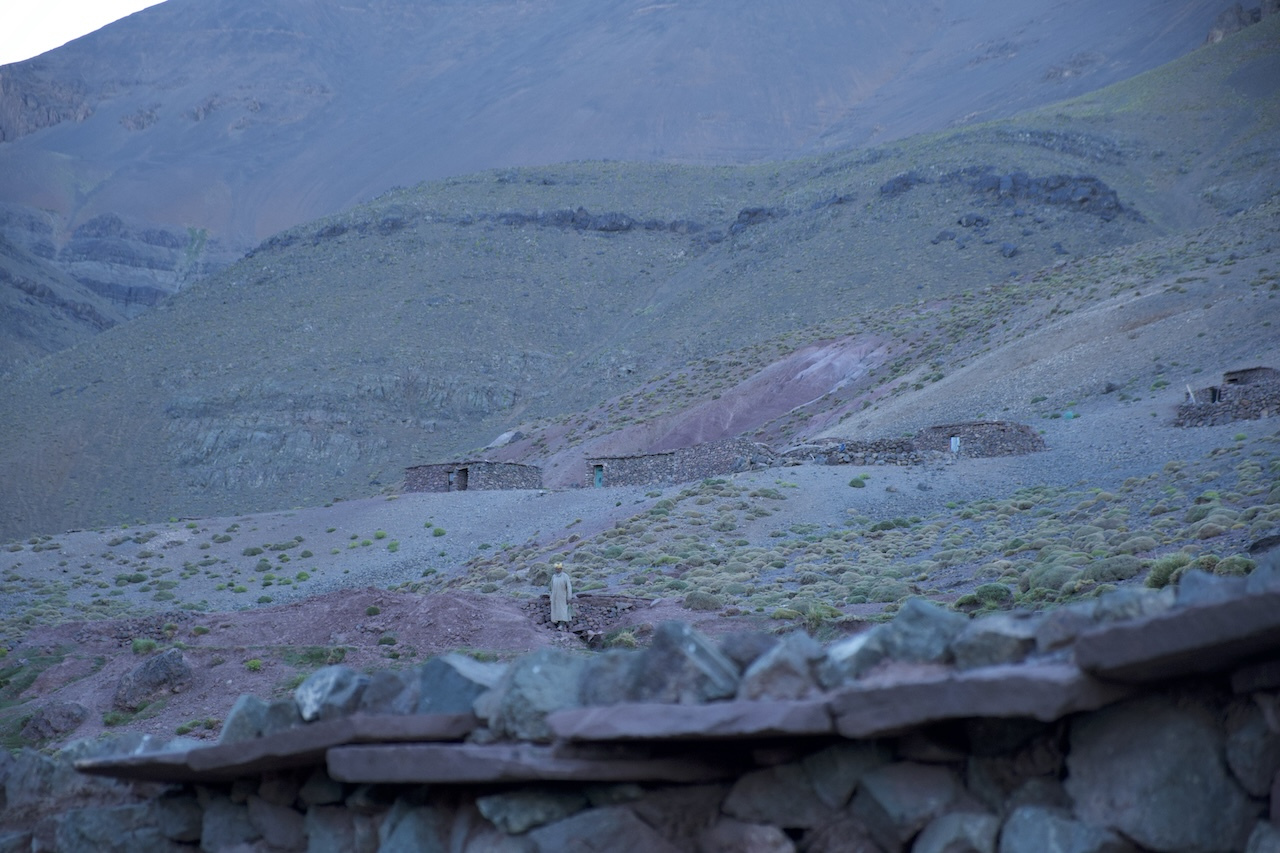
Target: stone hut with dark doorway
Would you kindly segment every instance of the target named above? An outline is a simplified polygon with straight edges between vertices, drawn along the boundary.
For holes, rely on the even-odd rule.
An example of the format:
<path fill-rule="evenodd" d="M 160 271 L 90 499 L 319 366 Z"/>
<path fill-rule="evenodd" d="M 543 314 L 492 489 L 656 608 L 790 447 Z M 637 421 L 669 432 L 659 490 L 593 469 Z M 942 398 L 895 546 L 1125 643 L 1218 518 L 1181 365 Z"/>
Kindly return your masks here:
<path fill-rule="evenodd" d="M 406 469 L 404 492 L 443 492 L 473 490 L 514 490 L 542 488 L 542 473 L 539 467 L 515 463 L 480 460 L 464 461 L 414 466 Z"/>
<path fill-rule="evenodd" d="M 585 485 L 591 487 L 681 483 L 771 466 L 777 463 L 778 456 L 765 445 L 742 438 L 733 438 L 655 453 L 626 456 L 588 458 Z"/>
<path fill-rule="evenodd" d="M 1178 407 L 1174 420 L 1175 425 L 1184 427 L 1220 425 L 1234 421 L 1259 419 L 1280 413 L 1280 370 L 1268 367 L 1252 367 L 1223 373 L 1222 384 L 1194 390 L 1188 388 L 1184 402 Z"/>

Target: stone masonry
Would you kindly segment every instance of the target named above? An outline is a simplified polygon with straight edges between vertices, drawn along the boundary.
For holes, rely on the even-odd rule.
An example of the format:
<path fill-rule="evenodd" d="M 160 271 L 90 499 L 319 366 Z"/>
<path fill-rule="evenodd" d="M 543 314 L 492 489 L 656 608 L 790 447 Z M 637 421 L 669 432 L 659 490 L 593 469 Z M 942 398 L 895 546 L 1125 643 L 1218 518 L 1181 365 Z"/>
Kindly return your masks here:
<path fill-rule="evenodd" d="M 409 492 L 441 492 L 471 490 L 517 489 L 542 489 L 542 473 L 539 467 L 514 463 L 479 460 L 414 466 L 406 469 L 404 491 Z"/>
<path fill-rule="evenodd" d="M 1240 420 L 1262 419 L 1280 411 L 1280 372 L 1272 368 L 1257 367 L 1224 373 L 1222 384 L 1203 388 L 1190 392 L 1175 414 L 1174 425 L 1183 427 L 1214 426 Z"/>
<path fill-rule="evenodd" d="M 629 456 L 588 458 L 585 482 L 586 487 L 682 483 L 770 466 L 776 463 L 777 456 L 765 445 L 740 438 L 709 442 L 665 452 Z"/>
<path fill-rule="evenodd" d="M 1175 590 L 1122 589 L 1053 611 L 968 617 L 918 598 L 906 601 L 895 618 L 823 647 L 806 635 L 729 635 L 717 644 L 680 622 L 658 625 L 647 648 L 582 654 L 549 647 L 501 664 L 450 653 L 413 669 L 362 674 L 340 665 L 316 670 L 291 696 L 268 701 L 245 695 L 230 710 L 218 745 L 134 735 L 72 745 L 57 755 L 0 753 L 0 850 L 120 851 L 527 851 L 806 851 L 1037 853 L 1045 851 L 1160 851 L 1164 853 L 1264 853 L 1280 845 L 1280 565 L 1271 557 L 1245 578 L 1186 573 Z"/>

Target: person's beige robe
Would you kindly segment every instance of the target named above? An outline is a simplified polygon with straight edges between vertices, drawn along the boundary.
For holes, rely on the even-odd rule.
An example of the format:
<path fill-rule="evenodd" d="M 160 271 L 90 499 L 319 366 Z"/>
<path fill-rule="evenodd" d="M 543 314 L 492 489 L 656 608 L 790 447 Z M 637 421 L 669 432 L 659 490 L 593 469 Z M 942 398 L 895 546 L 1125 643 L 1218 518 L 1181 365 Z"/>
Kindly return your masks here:
<path fill-rule="evenodd" d="M 552 574 L 551 585 L 551 618 L 553 622 L 567 622 L 571 621 L 569 601 L 573 595 L 570 577 L 566 571 Z"/>

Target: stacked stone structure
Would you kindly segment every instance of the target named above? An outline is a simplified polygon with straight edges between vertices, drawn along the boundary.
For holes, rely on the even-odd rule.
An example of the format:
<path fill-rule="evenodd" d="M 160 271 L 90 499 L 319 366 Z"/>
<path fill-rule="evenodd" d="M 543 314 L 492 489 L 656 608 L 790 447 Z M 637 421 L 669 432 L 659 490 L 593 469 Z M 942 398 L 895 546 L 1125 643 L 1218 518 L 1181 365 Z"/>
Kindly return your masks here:
<path fill-rule="evenodd" d="M 707 442 L 670 451 L 638 455 L 588 458 L 585 482 L 586 487 L 682 483 L 775 465 L 778 457 L 765 445 L 742 438 L 732 438 L 719 441 Z"/>
<path fill-rule="evenodd" d="M 542 489 L 542 473 L 539 467 L 514 463 L 483 460 L 471 460 L 458 462 L 414 466 L 406 469 L 404 492 L 442 492 L 472 490 L 520 489 Z"/>
<path fill-rule="evenodd" d="M 1044 439 L 1028 425 L 999 421 L 978 421 L 928 427 L 916 435 L 912 442 L 914 448 L 920 453 L 937 452 L 947 452 L 966 457 L 994 457 L 1026 454 L 1045 450 Z"/>
<path fill-rule="evenodd" d="M 1261 853 L 1280 846 L 1280 568 L 1265 560 L 1248 578 L 1187 573 L 1175 591 L 1128 588 L 1045 613 L 999 613 L 974 619 L 917 598 L 906 601 L 895 619 L 824 647 L 806 635 L 729 635 L 717 644 L 680 622 L 660 625 L 647 648 L 585 655 L 548 647 L 503 665 L 451 654 L 411 669 L 362 674 L 340 665 L 315 671 L 290 697 L 268 701 L 244 695 L 230 711 L 217 746 L 136 736 L 73 745 L 58 755 L 0 753 L 0 849 L 78 850 L 491 851 L 867 851 L 1042 853 L 1047 850 Z"/>
<path fill-rule="evenodd" d="M 1181 427 L 1214 426 L 1240 420 L 1251 420 L 1263 418 L 1280 413 L 1280 371 L 1266 366 L 1225 372 L 1221 384 L 1190 391 L 1175 413 L 1174 424 Z"/>
<path fill-rule="evenodd" d="M 911 438 L 862 440 L 833 439 L 788 450 L 785 457 L 798 463 L 807 461 L 819 464 L 888 465 L 910 466 L 923 463 L 924 458 L 915 447 Z"/>
<path fill-rule="evenodd" d="M 788 459 L 818 462 L 822 464 L 885 465 L 914 466 L 939 455 L 976 458 L 1026 454 L 1045 450 L 1044 439 L 1028 425 L 1000 421 L 978 421 L 928 427 L 912 437 L 866 440 L 832 439 L 794 449 L 785 454 Z"/>

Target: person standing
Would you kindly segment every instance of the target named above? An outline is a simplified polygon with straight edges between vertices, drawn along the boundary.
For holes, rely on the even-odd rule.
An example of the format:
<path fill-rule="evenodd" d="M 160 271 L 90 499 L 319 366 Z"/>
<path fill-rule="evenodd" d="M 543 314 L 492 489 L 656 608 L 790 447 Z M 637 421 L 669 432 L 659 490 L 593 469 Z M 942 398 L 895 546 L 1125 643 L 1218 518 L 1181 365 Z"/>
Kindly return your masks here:
<path fill-rule="evenodd" d="M 572 586 L 570 577 L 564 570 L 563 563 L 555 563 L 550 585 L 551 619 L 555 627 L 562 631 L 566 630 L 571 620 L 570 600 L 573 596 Z"/>

